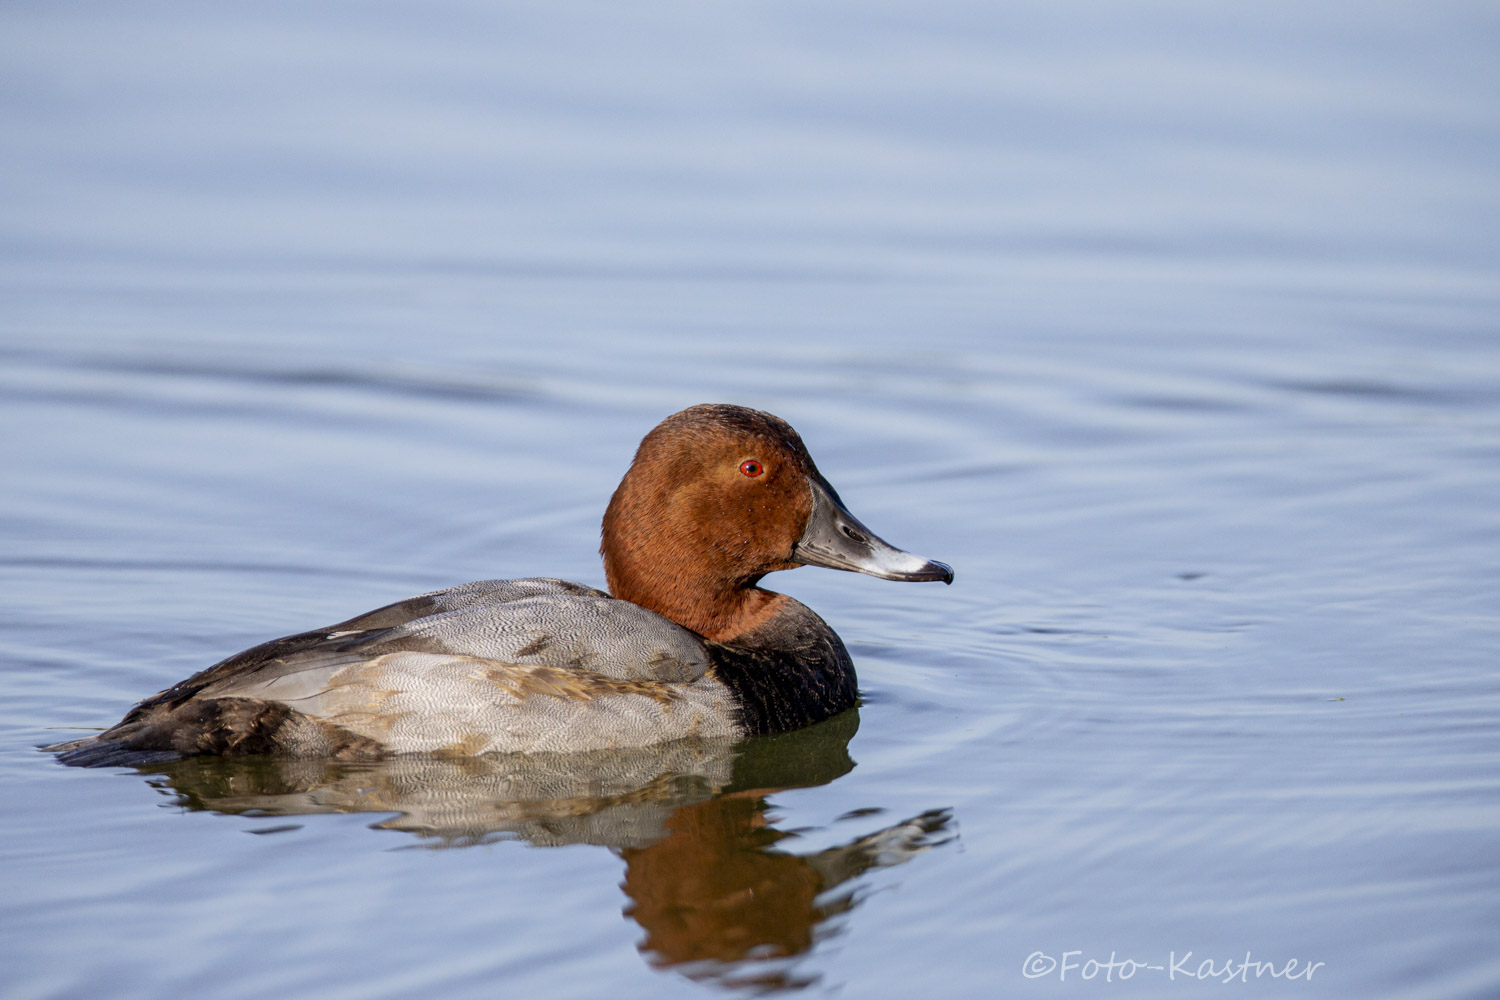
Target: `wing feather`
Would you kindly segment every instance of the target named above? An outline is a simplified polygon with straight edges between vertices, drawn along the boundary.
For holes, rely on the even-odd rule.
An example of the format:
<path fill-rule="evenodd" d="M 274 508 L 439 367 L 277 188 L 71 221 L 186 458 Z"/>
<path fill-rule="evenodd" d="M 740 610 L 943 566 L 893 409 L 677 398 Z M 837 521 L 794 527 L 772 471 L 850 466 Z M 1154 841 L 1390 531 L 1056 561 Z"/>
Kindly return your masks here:
<path fill-rule="evenodd" d="M 323 690 L 338 671 L 360 662 L 395 652 L 438 653 L 520 665 L 581 669 L 616 679 L 687 683 L 704 675 L 709 663 L 707 649 L 699 636 L 637 605 L 609 598 L 604 592 L 565 581 L 542 578 L 479 581 L 406 599 L 324 628 L 275 639 L 233 655 L 142 703 L 140 709 L 181 702 L 193 697 L 243 697 L 280 701 L 292 705 Z"/>

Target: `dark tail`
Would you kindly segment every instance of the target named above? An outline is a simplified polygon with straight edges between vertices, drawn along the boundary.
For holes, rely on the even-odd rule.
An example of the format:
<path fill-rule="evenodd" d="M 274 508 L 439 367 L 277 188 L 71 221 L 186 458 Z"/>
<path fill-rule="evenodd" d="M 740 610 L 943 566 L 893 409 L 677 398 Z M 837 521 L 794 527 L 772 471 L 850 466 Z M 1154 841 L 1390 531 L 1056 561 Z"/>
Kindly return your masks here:
<path fill-rule="evenodd" d="M 137 766 L 202 754 L 231 756 L 265 754 L 299 757 L 329 757 L 346 760 L 379 758 L 384 750 L 377 742 L 325 721 L 312 719 L 280 703 L 237 698 L 191 699 L 178 703 L 148 701 L 134 708 L 119 724 L 95 736 L 40 748 L 58 754 L 60 762 L 74 767 Z"/>
<path fill-rule="evenodd" d="M 59 761 L 67 766 L 92 767 L 140 766 L 179 759 L 184 755 L 176 750 L 164 749 L 150 749 L 133 747 L 128 740 L 106 739 L 102 735 L 38 747 L 42 751 L 57 754 Z"/>

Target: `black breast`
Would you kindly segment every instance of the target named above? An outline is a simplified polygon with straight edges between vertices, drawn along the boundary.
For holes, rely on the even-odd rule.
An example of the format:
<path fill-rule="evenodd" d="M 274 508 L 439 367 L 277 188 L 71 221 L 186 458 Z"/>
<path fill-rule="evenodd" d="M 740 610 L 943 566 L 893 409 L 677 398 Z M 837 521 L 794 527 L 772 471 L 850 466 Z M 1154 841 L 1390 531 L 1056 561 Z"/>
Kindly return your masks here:
<path fill-rule="evenodd" d="M 782 610 L 766 623 L 728 643 L 709 643 L 713 673 L 734 691 L 741 709 L 741 722 L 751 734 L 779 733 L 808 726 L 855 706 L 857 698 L 857 681 L 852 661 L 840 638 L 821 618 L 801 603 L 787 597 Z"/>

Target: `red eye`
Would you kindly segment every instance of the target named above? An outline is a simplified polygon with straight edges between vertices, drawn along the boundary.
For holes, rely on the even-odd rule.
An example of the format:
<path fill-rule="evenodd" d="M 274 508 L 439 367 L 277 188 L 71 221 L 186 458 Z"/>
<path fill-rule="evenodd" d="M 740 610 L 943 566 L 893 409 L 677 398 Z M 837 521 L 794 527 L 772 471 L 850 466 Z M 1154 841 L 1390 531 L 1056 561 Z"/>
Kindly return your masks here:
<path fill-rule="evenodd" d="M 752 478 L 759 477 L 763 472 L 763 466 L 757 461 L 752 459 L 744 462 L 740 465 L 740 471 L 744 476 Z"/>

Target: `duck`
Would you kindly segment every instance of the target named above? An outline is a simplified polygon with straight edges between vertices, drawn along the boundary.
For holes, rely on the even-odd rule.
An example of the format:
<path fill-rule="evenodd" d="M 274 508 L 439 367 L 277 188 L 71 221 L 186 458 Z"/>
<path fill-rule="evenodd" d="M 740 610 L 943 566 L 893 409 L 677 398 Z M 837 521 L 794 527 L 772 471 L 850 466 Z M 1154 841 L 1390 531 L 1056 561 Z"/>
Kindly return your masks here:
<path fill-rule="evenodd" d="M 93 736 L 45 747 L 70 765 L 148 764 L 192 755 L 249 755 L 366 760 L 411 753 L 447 756 L 588 751 L 643 747 L 691 738 L 733 740 L 800 729 L 854 708 L 859 694 L 853 661 L 837 633 L 806 604 L 758 585 L 767 574 L 808 565 L 855 572 L 893 581 L 954 581 L 951 566 L 892 547 L 859 521 L 820 472 L 796 430 L 776 415 L 734 404 L 700 404 L 672 414 L 645 435 L 603 516 L 600 551 L 608 591 L 543 576 L 476 581 L 411 597 L 329 626 L 278 638 L 237 653 L 138 703 L 115 725 Z"/>

